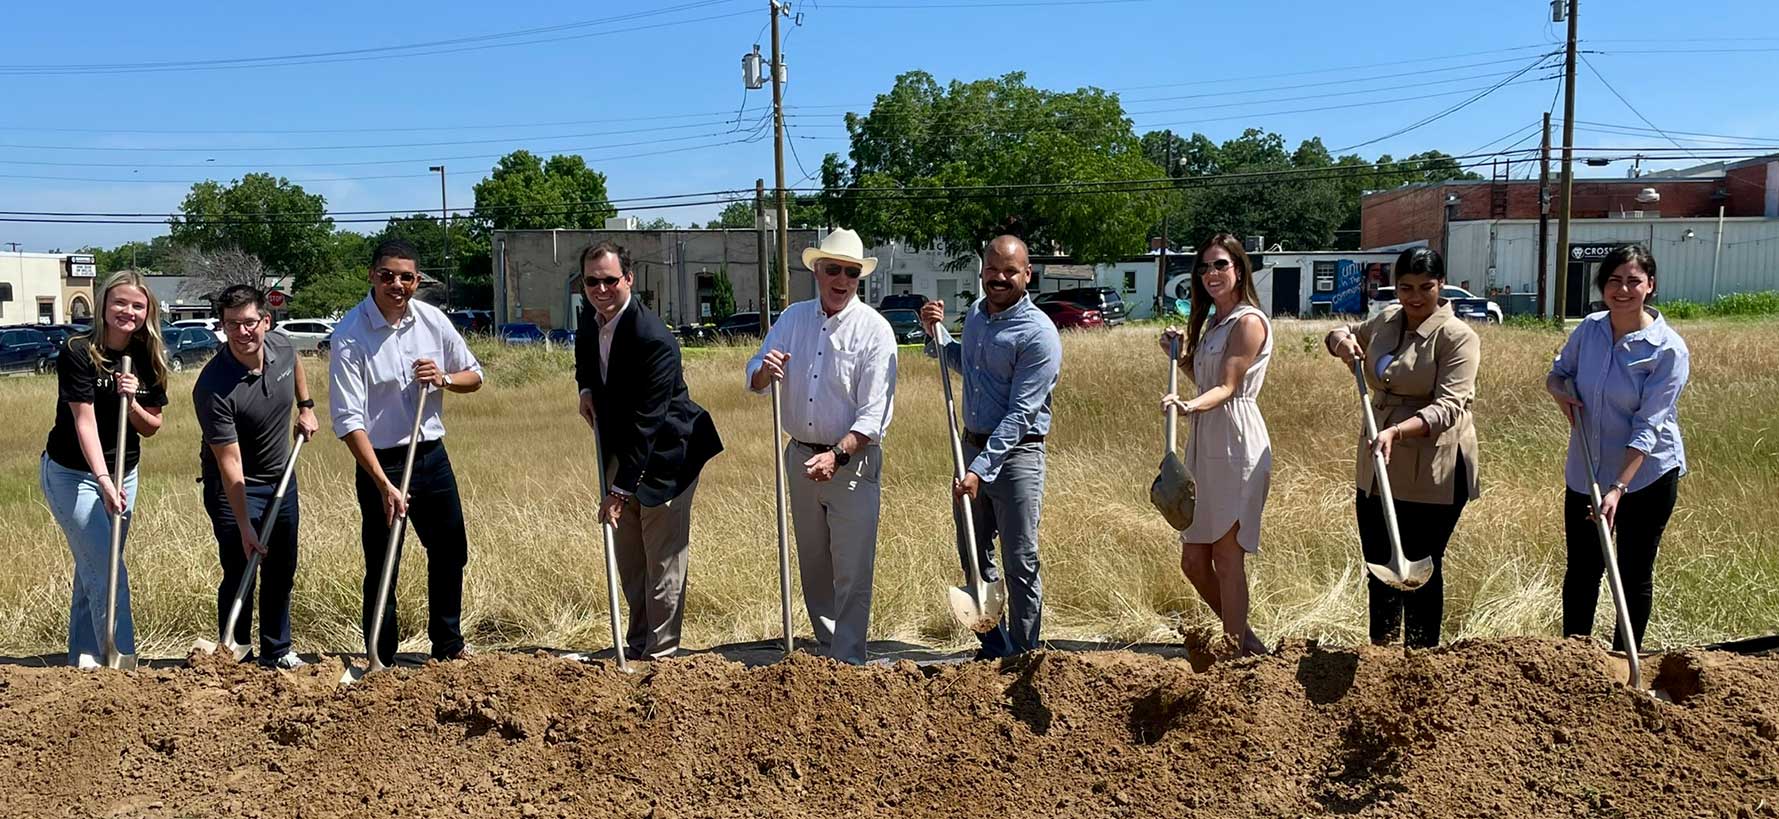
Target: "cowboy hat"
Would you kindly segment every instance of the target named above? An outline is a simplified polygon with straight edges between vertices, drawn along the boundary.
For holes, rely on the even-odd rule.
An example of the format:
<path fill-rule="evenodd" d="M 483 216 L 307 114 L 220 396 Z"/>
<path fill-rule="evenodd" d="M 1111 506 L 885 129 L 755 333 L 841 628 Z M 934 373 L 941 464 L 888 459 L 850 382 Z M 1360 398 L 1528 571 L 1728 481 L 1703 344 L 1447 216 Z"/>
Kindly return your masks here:
<path fill-rule="evenodd" d="M 826 236 L 819 247 L 808 247 L 802 251 L 802 260 L 806 267 L 814 271 L 819 260 L 825 258 L 860 265 L 862 276 L 870 275 L 877 266 L 877 259 L 873 257 L 865 257 L 863 244 L 858 234 L 851 230 L 842 228 L 834 231 Z"/>

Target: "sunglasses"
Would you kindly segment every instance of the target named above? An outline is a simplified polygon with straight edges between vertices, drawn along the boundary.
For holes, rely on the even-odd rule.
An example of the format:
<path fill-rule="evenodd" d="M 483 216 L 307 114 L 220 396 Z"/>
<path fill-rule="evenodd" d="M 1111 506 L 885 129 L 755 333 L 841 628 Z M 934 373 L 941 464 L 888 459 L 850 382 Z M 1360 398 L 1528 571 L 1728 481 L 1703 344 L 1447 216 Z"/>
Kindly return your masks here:
<path fill-rule="evenodd" d="M 825 275 L 833 277 L 843 274 L 849 278 L 854 279 L 858 279 L 862 274 L 862 268 L 855 266 L 844 266 L 832 264 L 827 264 L 820 267 L 820 271 Z"/>
<path fill-rule="evenodd" d="M 379 268 L 376 272 L 379 282 L 386 284 L 394 283 L 399 280 L 403 284 L 412 284 L 418 281 L 419 277 L 418 273 L 410 272 L 403 272 L 399 273 L 386 269 Z"/>
<path fill-rule="evenodd" d="M 1228 259 L 1218 259 L 1210 262 L 1200 262 L 1195 266 L 1195 271 L 1201 274 L 1213 269 L 1219 272 L 1223 272 L 1229 270 L 1233 263 Z"/>
<path fill-rule="evenodd" d="M 589 276 L 584 279 L 586 287 L 590 289 L 610 288 L 614 288 L 623 281 L 622 277 L 605 277 Z"/>

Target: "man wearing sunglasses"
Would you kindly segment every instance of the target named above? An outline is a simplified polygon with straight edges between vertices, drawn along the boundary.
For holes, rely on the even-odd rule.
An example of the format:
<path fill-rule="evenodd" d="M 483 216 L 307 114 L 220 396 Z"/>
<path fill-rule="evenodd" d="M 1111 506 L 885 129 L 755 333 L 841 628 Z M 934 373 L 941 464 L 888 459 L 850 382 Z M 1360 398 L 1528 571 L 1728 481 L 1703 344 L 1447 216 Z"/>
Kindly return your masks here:
<path fill-rule="evenodd" d="M 861 278 L 875 270 L 877 259 L 864 257 L 862 240 L 853 230 L 839 229 L 802 254 L 803 263 L 814 272 L 818 298 L 789 305 L 746 367 L 747 384 L 754 393 L 764 393 L 773 382 L 781 383 L 784 430 L 792 440 L 780 456 L 786 458 L 791 513 L 803 592 L 814 635 L 828 657 L 858 665 L 865 660 L 880 505 L 881 442 L 891 420 L 897 373 L 896 339 L 887 319 L 857 298 Z"/>
<path fill-rule="evenodd" d="M 581 256 L 583 292 L 588 309 L 581 310 L 575 353 L 580 415 L 595 429 L 609 484 L 592 494 L 601 522 L 614 525 L 616 556 L 622 589 L 629 611 L 626 656 L 656 659 L 671 657 L 679 647 L 687 572 L 692 501 L 702 467 L 723 448 L 710 414 L 689 398 L 678 343 L 661 319 L 632 298 L 633 279 L 630 255 L 620 246 L 605 240 L 586 249 Z"/>
<path fill-rule="evenodd" d="M 979 636 L 982 645 L 975 659 L 991 659 L 1033 650 L 1039 646 L 1042 610 L 1042 588 L 1039 574 L 1038 531 L 1046 470 L 1045 440 L 1051 425 L 1051 397 L 1059 376 L 1062 352 L 1055 324 L 1025 295 L 1032 276 L 1027 247 L 1021 239 L 1005 234 L 990 242 L 983 253 L 981 275 L 983 299 L 967 307 L 962 343 L 954 343 L 944 326 L 945 306 L 941 300 L 923 306 L 920 317 L 929 339 L 926 352 L 932 356 L 944 355 L 962 374 L 964 389 L 962 446 L 968 472 L 954 487 L 954 494 L 971 502 L 975 536 L 984 579 L 992 583 L 1005 574 L 1008 602 L 1007 620 Z M 998 532 L 1003 560 L 996 562 L 992 542 Z M 968 566 L 965 539 L 958 538 L 959 557 Z M 961 531 L 961 513 L 954 511 Z"/>
<path fill-rule="evenodd" d="M 293 432 L 309 441 L 319 429 L 302 364 L 289 338 L 283 332 L 271 332 L 264 293 L 244 283 L 224 289 L 217 299 L 227 337 L 226 349 L 206 364 L 193 387 L 193 402 L 202 435 L 200 454 L 204 506 L 210 518 L 223 573 L 218 589 L 218 628 L 225 622 L 250 555 L 256 552 L 262 556 L 259 586 L 260 635 L 258 660 L 261 666 L 294 669 L 304 664 L 291 649 L 290 599 L 297 562 L 299 519 L 298 487 L 293 476 L 269 539 L 259 540 L 273 496 L 291 455 Z M 241 645 L 251 645 L 254 586 L 250 584 L 232 638 Z M 292 423 L 293 403 L 298 410 Z"/>
<path fill-rule="evenodd" d="M 390 528 L 403 510 L 428 553 L 428 629 L 434 659 L 463 659 L 469 654 L 460 629 L 463 573 L 468 548 L 457 482 L 443 443 L 442 399 L 426 400 L 407 498 L 402 498 L 399 486 L 421 384 L 453 393 L 471 393 L 483 385 L 482 367 L 441 309 L 414 298 L 419 285 L 418 251 L 406 240 L 392 239 L 382 242 L 372 251 L 369 278 L 371 293 L 343 317 L 331 336 L 330 403 L 334 433 L 345 442 L 357 462 L 356 493 L 362 519 L 361 532 L 365 563 L 363 626 L 367 641 Z M 385 664 L 392 664 L 399 635 L 392 626 L 381 630 L 377 651 Z M 397 623 L 394 593 L 384 603 L 384 623 Z"/>

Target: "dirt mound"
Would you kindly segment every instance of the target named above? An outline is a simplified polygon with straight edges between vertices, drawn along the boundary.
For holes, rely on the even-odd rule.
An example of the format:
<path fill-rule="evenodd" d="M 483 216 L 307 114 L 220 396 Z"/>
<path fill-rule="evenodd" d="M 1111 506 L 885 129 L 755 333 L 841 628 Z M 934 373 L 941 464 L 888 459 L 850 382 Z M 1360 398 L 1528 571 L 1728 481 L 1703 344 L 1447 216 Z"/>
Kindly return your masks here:
<path fill-rule="evenodd" d="M 123 673 L 11 668 L 0 672 L 0 812 L 10 816 L 840 816 L 844 815 L 1179 816 L 1779 816 L 1779 660 L 1692 652 L 1649 662 L 1672 703 L 1612 683 L 1607 655 L 1588 643 L 1511 640 L 1467 643 L 1428 653 L 1289 645 L 1273 656 L 1220 664 L 1197 674 L 1185 662 L 1131 654 L 1041 654 L 999 664 L 850 668 L 808 656 L 753 670 L 710 656 L 661 663 L 633 674 L 544 656 L 499 655 L 378 675 L 340 690 L 337 661 L 277 675 L 207 659 L 187 669 Z"/>

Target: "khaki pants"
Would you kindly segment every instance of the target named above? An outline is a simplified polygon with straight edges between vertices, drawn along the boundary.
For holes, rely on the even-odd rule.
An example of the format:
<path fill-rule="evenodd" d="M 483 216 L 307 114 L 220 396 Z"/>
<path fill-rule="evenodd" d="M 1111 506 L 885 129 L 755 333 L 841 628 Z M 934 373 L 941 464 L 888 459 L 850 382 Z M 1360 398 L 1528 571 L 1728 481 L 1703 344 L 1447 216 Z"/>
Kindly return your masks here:
<path fill-rule="evenodd" d="M 803 594 L 814 634 L 827 656 L 856 665 L 865 661 L 880 505 L 881 448 L 873 444 L 860 449 L 829 481 L 815 482 L 806 477 L 801 464 L 817 452 L 792 442 L 784 451 L 793 528 Z"/>
<path fill-rule="evenodd" d="M 663 659 L 674 655 L 679 648 L 689 561 L 688 553 L 692 504 L 697 484 L 695 479 L 678 497 L 658 506 L 643 506 L 633 497 L 629 499 L 614 531 L 615 551 L 621 590 L 629 611 L 626 632 L 626 657 Z M 616 474 L 615 464 L 607 472 Z"/>

